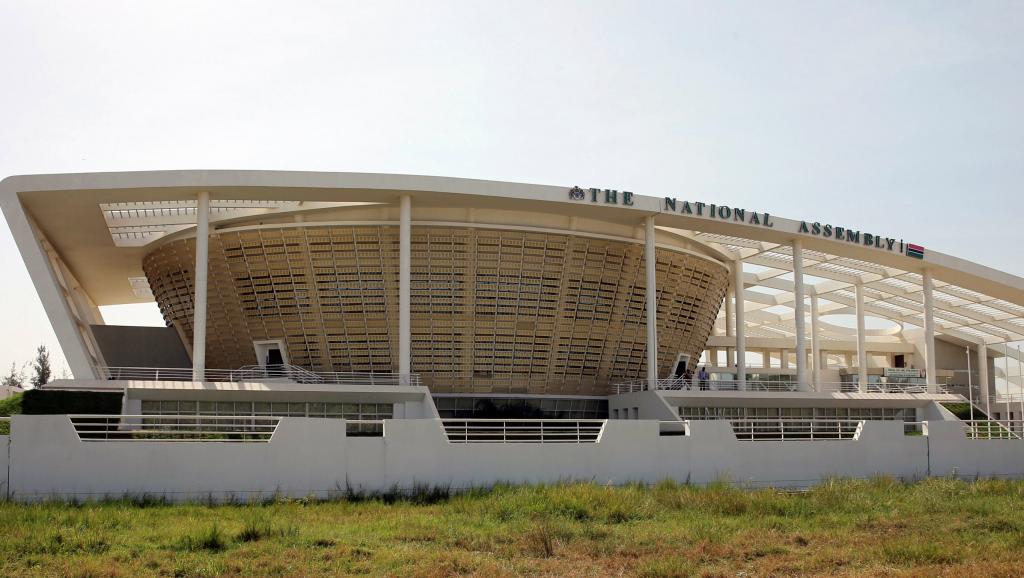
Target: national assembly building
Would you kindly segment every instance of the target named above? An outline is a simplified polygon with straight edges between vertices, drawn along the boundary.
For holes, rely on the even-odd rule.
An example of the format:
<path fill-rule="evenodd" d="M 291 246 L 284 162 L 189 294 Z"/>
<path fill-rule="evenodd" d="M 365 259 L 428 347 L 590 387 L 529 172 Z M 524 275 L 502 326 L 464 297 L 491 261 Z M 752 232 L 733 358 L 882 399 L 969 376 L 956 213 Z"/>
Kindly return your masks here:
<path fill-rule="evenodd" d="M 323 496 L 429 485 L 457 490 L 494 484 L 589 480 L 613 484 L 663 480 L 803 487 L 830 477 L 1024 477 L 1024 404 L 1020 342 L 1024 341 L 1024 278 L 928 249 L 926 241 L 845 221 L 842 214 L 785 218 L 764 207 L 743 207 L 677 192 L 649 195 L 577 183 L 560 186 L 388 174 L 199 170 L 15 176 L 0 182 L 2 209 L 73 375 L 41 388 L 55 399 L 93 400 L 92 410 L 14 416 L 7 437 L 6 496 L 18 500 L 148 494 L 178 499 L 272 495 Z M 162 328 L 105 324 L 100 306 L 155 302 L 165 322 Z"/>

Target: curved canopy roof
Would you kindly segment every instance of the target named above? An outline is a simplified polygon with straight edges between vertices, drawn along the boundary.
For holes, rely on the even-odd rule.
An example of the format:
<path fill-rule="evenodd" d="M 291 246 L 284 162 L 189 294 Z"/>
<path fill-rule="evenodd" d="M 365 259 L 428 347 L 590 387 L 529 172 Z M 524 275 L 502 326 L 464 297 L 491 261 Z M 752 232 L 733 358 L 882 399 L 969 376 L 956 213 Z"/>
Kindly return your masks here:
<path fill-rule="evenodd" d="M 933 273 L 936 332 L 967 341 L 993 343 L 1024 340 L 1024 278 L 923 248 L 920 253 L 908 249 L 910 244 L 894 235 L 862 231 L 824 235 L 821 224 L 778 217 L 758 208 L 729 207 L 699 200 L 583 188 L 406 175 L 264 171 L 154 171 L 138 172 L 16 176 L 0 181 L 0 200 L 8 217 L 23 211 L 47 239 L 98 305 L 149 300 L 139 282 L 143 249 L 165 235 L 185 231 L 195 225 L 195 193 L 208 190 L 212 198 L 213 221 L 362 204 L 395 204 L 401 194 L 411 194 L 415 206 L 526 210 L 639 226 L 645 216 L 655 214 L 658 228 L 709 246 L 723 257 L 743 261 L 746 286 L 745 320 L 748 336 L 793 337 L 793 240 L 802 240 L 806 295 L 818 295 L 821 315 L 853 313 L 855 284 L 863 284 L 867 314 L 903 325 L 923 326 L 922 272 L 927 269 Z M 724 329 L 724 311 L 718 322 Z"/>

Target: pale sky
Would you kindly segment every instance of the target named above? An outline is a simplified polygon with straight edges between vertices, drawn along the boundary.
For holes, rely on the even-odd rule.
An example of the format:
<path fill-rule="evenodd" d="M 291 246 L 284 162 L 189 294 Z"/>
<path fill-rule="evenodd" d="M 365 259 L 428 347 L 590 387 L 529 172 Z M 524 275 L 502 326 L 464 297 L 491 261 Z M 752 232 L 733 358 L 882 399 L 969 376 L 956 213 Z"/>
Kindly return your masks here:
<path fill-rule="evenodd" d="M 0 0 L 0 177 L 14 174 L 163 169 L 273 169 L 410 173 L 623 189 L 651 195 L 710 200 L 798 219 L 827 221 L 898 237 L 1023 276 L 1021 215 L 1024 210 L 1024 2 L 561 2 L 557 1 L 461 2 L 184 2 Z M 29 360 L 39 342 L 54 348 L 58 375 L 64 361 L 6 225 L 1 227 L 0 244 L 4 281 L 0 290 L 0 369 Z M 104 309 L 108 323 L 160 323 L 154 306 Z"/>

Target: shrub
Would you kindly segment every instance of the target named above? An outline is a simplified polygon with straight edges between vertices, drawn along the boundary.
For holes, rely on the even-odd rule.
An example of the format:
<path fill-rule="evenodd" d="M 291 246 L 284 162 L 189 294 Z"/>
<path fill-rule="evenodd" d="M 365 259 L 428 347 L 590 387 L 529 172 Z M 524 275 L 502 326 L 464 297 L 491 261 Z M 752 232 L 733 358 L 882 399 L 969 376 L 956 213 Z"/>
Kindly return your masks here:
<path fill-rule="evenodd" d="M 120 414 L 122 409 L 122 394 L 106 392 L 87 392 L 31 389 L 22 393 L 22 413 L 27 414 L 41 415 L 48 414 Z"/>
<path fill-rule="evenodd" d="M 208 530 L 196 536 L 186 536 L 183 543 L 183 549 L 189 551 L 209 551 L 218 552 L 224 550 L 227 545 L 222 532 L 215 522 Z"/>

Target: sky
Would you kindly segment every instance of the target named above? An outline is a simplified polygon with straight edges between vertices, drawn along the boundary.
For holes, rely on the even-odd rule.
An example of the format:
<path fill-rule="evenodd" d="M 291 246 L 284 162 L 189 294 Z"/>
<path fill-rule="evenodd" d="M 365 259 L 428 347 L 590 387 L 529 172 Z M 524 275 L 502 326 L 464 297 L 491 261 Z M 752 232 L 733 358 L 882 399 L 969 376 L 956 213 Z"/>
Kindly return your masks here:
<path fill-rule="evenodd" d="M 0 0 L 0 175 L 162 169 L 263 169 L 410 173 L 629 190 L 642 194 L 698 199 L 883 233 L 1023 276 L 1021 217 L 1024 206 L 1024 2 L 600 2 L 594 1 L 374 2 L 188 2 Z M 65 362 L 7 227 L 1 226 L 0 245 L 4 281 L 0 286 L 0 370 L 29 361 L 39 343 L 51 347 L 58 376 Z M 107 323 L 161 324 L 154 305 L 104 308 Z"/>

